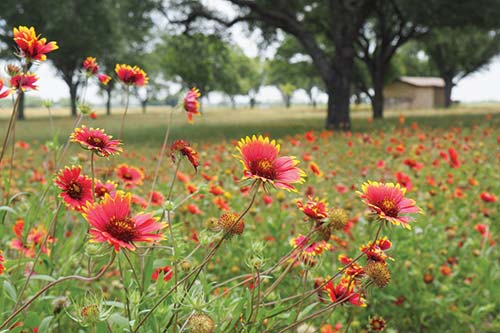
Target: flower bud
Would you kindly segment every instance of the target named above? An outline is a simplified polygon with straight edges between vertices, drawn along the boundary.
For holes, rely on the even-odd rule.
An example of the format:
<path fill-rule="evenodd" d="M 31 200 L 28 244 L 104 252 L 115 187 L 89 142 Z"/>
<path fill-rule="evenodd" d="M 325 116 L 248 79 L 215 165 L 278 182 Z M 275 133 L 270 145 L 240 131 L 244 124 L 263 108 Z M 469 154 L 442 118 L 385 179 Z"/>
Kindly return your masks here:
<path fill-rule="evenodd" d="M 340 230 L 344 228 L 347 223 L 349 219 L 347 214 L 345 210 L 341 208 L 332 208 L 329 213 L 328 218 L 328 225 L 331 230 Z"/>
<path fill-rule="evenodd" d="M 186 327 L 190 333 L 213 333 L 214 331 L 214 322 L 211 317 L 205 314 L 201 313 L 195 313 L 190 317 L 186 326 Z"/>
<path fill-rule="evenodd" d="M 222 215 L 218 220 L 218 227 L 226 233 L 227 233 L 229 237 L 235 235 L 240 235 L 243 233 L 245 225 L 243 219 L 240 218 L 240 214 L 229 212 Z"/>
<path fill-rule="evenodd" d="M 391 274 L 385 263 L 380 262 L 370 261 L 364 268 L 365 272 L 371 279 L 379 288 L 383 288 L 387 286 L 391 279 Z"/>

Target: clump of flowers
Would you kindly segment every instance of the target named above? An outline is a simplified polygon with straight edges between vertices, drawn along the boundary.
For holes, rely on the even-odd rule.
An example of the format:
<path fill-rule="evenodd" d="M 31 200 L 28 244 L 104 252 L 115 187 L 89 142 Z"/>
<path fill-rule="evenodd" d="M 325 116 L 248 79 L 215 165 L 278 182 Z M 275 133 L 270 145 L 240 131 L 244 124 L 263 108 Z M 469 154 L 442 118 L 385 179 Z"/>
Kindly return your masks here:
<path fill-rule="evenodd" d="M 122 247 L 131 250 L 135 250 L 135 242 L 157 242 L 165 237 L 161 234 L 156 233 L 167 226 L 159 222 L 149 214 L 138 214 L 131 217 L 131 195 L 118 191 L 114 198 L 107 194 L 101 202 L 88 205 L 83 210 L 83 215 L 85 219 L 91 226 L 90 233 L 92 242 L 106 242 L 113 246 L 117 253 Z"/>
<path fill-rule="evenodd" d="M 239 158 L 244 167 L 244 174 L 243 179 L 248 179 L 261 180 L 264 184 L 269 184 L 274 187 L 291 191 L 297 191 L 292 184 L 304 182 L 305 173 L 297 166 L 299 162 L 292 157 L 288 156 L 279 157 L 280 147 L 274 140 L 270 141 L 268 137 L 257 136 L 253 135 L 252 138 L 248 137 L 239 141 L 238 146 L 238 150 L 240 154 Z"/>

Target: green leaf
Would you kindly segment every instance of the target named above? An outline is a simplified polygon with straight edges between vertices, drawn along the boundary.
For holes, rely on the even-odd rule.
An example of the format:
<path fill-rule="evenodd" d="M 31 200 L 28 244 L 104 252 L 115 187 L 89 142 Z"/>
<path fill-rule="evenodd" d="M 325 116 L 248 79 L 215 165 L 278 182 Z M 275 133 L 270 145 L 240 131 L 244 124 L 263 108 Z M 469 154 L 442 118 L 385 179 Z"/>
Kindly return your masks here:
<path fill-rule="evenodd" d="M 38 333 L 42 333 L 49 332 L 50 324 L 54 316 L 48 316 L 43 319 L 38 327 Z"/>
<path fill-rule="evenodd" d="M 9 281 L 4 281 L 4 290 L 12 301 L 17 301 L 17 293 L 15 289 Z"/>

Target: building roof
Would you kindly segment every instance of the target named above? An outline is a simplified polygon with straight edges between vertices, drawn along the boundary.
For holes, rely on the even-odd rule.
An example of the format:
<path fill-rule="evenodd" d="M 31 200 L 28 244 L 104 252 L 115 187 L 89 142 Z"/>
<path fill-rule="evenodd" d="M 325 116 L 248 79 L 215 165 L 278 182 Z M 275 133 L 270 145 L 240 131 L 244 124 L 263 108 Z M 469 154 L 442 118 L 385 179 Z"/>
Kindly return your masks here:
<path fill-rule="evenodd" d="M 445 83 L 443 79 L 438 77 L 419 77 L 401 76 L 398 80 L 405 83 L 415 86 L 420 87 L 444 87 Z"/>

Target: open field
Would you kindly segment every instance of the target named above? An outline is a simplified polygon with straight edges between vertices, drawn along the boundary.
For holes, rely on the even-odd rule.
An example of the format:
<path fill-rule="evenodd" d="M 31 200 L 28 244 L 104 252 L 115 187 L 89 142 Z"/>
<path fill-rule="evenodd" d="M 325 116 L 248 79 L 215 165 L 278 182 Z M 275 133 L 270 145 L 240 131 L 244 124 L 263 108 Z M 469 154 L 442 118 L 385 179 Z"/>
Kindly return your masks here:
<path fill-rule="evenodd" d="M 202 117 L 196 117 L 196 127 L 186 123 L 184 114 L 179 111 L 174 112 L 172 136 L 176 138 L 187 137 L 193 142 L 206 140 L 213 142 L 223 139 L 237 139 L 241 136 L 251 132 L 268 133 L 275 137 L 281 137 L 287 134 L 302 132 L 312 129 L 319 130 L 324 128 L 325 111 L 320 108 L 314 110 L 310 107 L 300 106 L 289 109 L 283 108 L 261 109 L 240 109 L 220 108 L 208 109 Z M 359 111 L 354 109 L 352 114 L 354 131 L 368 131 L 382 129 L 389 129 L 399 124 L 399 116 L 405 116 L 407 124 L 417 120 L 421 126 L 436 127 L 467 126 L 474 122 L 478 122 L 486 115 L 492 115 L 495 120 L 500 113 L 500 106 L 493 105 L 458 107 L 450 109 L 428 110 L 388 110 L 385 114 L 387 119 L 382 122 L 370 123 L 371 112 L 363 110 Z M 127 129 L 125 139 L 130 139 L 130 143 L 138 143 L 149 146 L 157 147 L 163 138 L 171 109 L 158 107 L 149 107 L 147 114 L 142 114 L 140 109 L 130 109 L 127 121 Z M 26 140 L 35 140 L 42 142 L 51 138 L 50 124 L 47 109 L 27 109 L 26 116 L 28 120 L 17 124 L 16 134 L 19 139 Z M 97 110 L 97 120 L 87 119 L 87 126 L 105 128 L 108 133 L 117 134 L 120 126 L 122 109 L 113 109 L 113 116 L 105 116 L 102 110 Z M 65 109 L 56 109 L 53 111 L 55 132 L 60 134 L 61 138 L 69 132 L 75 121 L 66 115 L 70 112 Z M 5 128 L 9 110 L 3 110 L 0 122 L 0 128 Z"/>
<path fill-rule="evenodd" d="M 138 332 L 162 332 L 171 318 L 176 318 L 179 330 L 195 310 L 207 314 L 214 322 L 216 332 L 306 332 L 288 326 L 303 319 L 313 333 L 367 332 L 371 317 L 382 316 L 390 333 L 423 332 L 500 332 L 500 252 L 499 248 L 500 144 L 500 112 L 494 107 L 443 110 L 439 116 L 429 116 L 430 111 L 408 112 L 388 112 L 388 120 L 372 123 L 364 112 L 354 112 L 353 133 L 323 131 L 324 112 L 295 108 L 291 110 L 209 110 L 189 126 L 183 113 L 175 114 L 171 139 L 180 138 L 192 142 L 200 161 L 198 172 L 184 157 L 178 170 L 166 152 L 155 189 L 161 196 L 147 207 L 159 150 L 168 124 L 168 110 L 151 110 L 146 116 L 133 111 L 127 118 L 122 155 L 95 159 L 95 179 L 115 182 L 117 189 L 133 193 L 133 214 L 144 211 L 166 221 L 162 207 L 171 190 L 174 207 L 170 217 L 172 232 L 164 230 L 165 238 L 153 249 L 139 246 L 135 251 L 121 250 L 102 278 L 90 283 L 66 281 L 55 286 L 15 318 L 19 325 L 12 332 L 38 327 L 40 332 L 121 332 L 136 327 L 162 296 L 168 295 Z M 55 142 L 46 142 L 51 139 L 49 118 L 39 118 L 17 123 L 16 138 L 29 144 L 17 143 L 12 178 L 7 157 L 2 163 L 3 195 L 11 210 L 0 211 L 0 248 L 3 252 L 5 271 L 0 277 L 0 313 L 4 321 L 18 298 L 26 299 L 55 279 L 73 274 L 85 276 L 95 275 L 113 255 L 107 246 L 89 246 L 88 223 L 79 211 L 63 208 L 58 210 L 60 188 L 54 185 L 54 153 L 67 138 L 74 119 L 55 116 L 54 126 L 60 138 Z M 296 156 L 307 176 L 305 184 L 296 184 L 298 192 L 272 189 L 268 192 L 258 191 L 253 206 L 249 186 L 241 181 L 243 170 L 234 141 L 251 134 L 267 134 L 281 143 L 281 155 Z M 324 290 L 322 294 L 315 290 L 319 281 L 336 275 L 346 264 L 339 259 L 342 253 L 354 259 L 360 252 L 360 246 L 374 241 L 388 237 L 393 245 L 381 254 L 390 272 L 390 281 L 384 289 L 375 287 L 372 276 L 362 275 L 352 284 L 368 306 L 359 307 L 344 298 L 342 291 L 334 298 Z M 407 189 L 406 197 L 414 199 L 424 213 L 416 215 L 410 230 L 379 220 L 360 199 L 359 192 L 367 180 L 399 184 Z M 342 208 L 349 220 L 344 227 L 325 236 L 299 208 L 297 200 L 307 203 L 309 197 L 323 199 L 328 208 Z M 203 262 L 222 235 L 212 225 L 225 212 L 241 212 L 252 206 L 244 220 L 244 231 L 224 242 L 194 281 L 191 274 Z M 80 165 L 84 175 L 91 176 L 90 152 L 72 143 L 61 165 Z M 88 127 L 100 127 L 117 136 L 121 118 L 117 111 L 115 116 L 83 120 Z M 116 171 L 121 163 L 139 168 L 144 174 L 144 180 L 131 187 Z M 194 286 L 182 302 L 177 294 L 169 294 L 175 282 L 186 277 Z M 312 233 L 307 247 L 313 254 L 303 258 L 302 252 L 290 252 L 298 236 Z M 34 257 L 38 251 L 41 255 L 23 297 L 19 296 Z M 97 304 L 101 305 L 97 313 L 110 313 L 90 323 L 87 311 Z M 358 263 L 365 268 L 371 260 L 363 254 Z M 45 247 L 41 240 L 46 234 L 53 236 Z M 1 120 L 0 129 L 6 128 L 6 120 Z M 172 274 L 176 261 L 180 267 Z M 319 311 L 322 315 L 306 319 Z"/>

